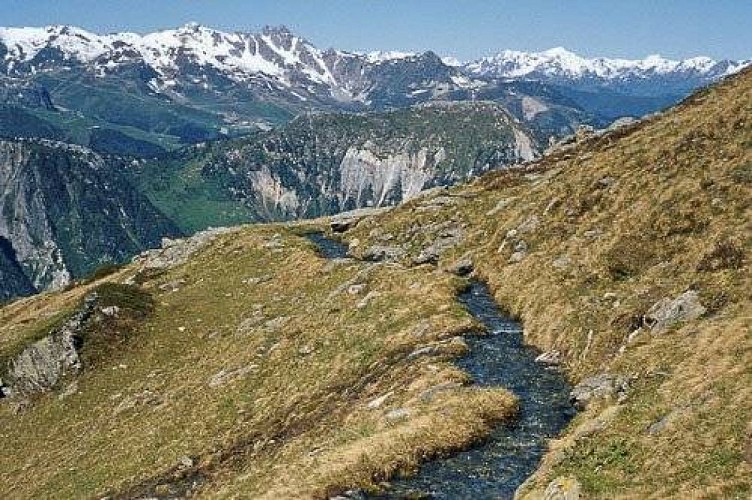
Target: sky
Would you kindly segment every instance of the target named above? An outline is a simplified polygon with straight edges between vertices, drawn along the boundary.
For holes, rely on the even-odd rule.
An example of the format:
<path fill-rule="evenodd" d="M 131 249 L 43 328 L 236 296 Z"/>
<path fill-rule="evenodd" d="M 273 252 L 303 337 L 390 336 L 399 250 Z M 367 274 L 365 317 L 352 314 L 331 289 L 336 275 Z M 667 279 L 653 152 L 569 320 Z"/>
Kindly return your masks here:
<path fill-rule="evenodd" d="M 422 51 L 430 49 L 443 56 L 454 56 L 462 60 L 471 60 L 507 49 L 535 51 L 562 46 L 585 56 L 640 58 L 657 53 L 674 59 L 705 55 L 715 58 L 752 59 L 752 0 L 367 0 L 0 0 L 0 26 L 41 26 L 53 24 L 71 24 L 99 33 L 126 31 L 143 32 L 176 27 L 194 21 L 210 27 L 232 31 L 257 31 L 266 25 L 284 25 L 321 48 L 333 47 L 353 51 L 388 50 Z"/>

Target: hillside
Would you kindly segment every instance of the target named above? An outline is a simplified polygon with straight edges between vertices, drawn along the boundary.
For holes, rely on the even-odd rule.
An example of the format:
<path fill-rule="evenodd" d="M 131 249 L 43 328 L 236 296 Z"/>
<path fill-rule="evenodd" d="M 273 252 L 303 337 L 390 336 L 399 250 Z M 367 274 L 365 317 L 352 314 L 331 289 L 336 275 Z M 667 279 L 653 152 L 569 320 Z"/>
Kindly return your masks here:
<path fill-rule="evenodd" d="M 355 208 L 391 205 L 410 198 L 425 188 L 456 183 L 488 171 L 535 158 L 542 149 L 532 134 L 501 105 L 490 102 L 472 103 L 439 103 L 383 113 L 348 114 L 304 114 L 284 126 L 235 140 L 203 144 L 129 170 L 135 184 L 164 212 L 189 232 L 211 226 L 249 221 L 273 221 L 317 217 Z"/>
<path fill-rule="evenodd" d="M 574 383 L 580 412 L 560 439 L 553 441 L 539 471 L 518 493 L 533 498 L 556 488 L 589 497 L 746 497 L 752 491 L 752 397 L 751 280 L 752 71 L 746 71 L 643 123 L 584 138 L 524 167 L 488 173 L 470 184 L 431 190 L 390 211 L 363 218 L 341 236 L 357 259 L 325 260 L 302 234 L 327 227 L 328 220 L 247 226 L 199 234 L 183 242 L 170 241 L 108 277 L 60 292 L 23 299 L 0 309 L 0 353 L 4 399 L 0 399 L 0 494 L 9 497 L 55 498 L 173 496 L 277 498 L 323 498 L 359 488 L 371 492 L 398 471 L 411 472 L 418 462 L 477 442 L 498 422 L 517 418 L 517 398 L 501 387 L 480 388 L 451 362 L 468 350 L 461 336 L 479 327 L 454 298 L 468 286 L 467 273 L 487 281 L 498 302 L 524 323 L 526 340 L 546 352 L 545 362 L 559 365 Z M 48 353 L 34 366 L 30 351 Z"/>

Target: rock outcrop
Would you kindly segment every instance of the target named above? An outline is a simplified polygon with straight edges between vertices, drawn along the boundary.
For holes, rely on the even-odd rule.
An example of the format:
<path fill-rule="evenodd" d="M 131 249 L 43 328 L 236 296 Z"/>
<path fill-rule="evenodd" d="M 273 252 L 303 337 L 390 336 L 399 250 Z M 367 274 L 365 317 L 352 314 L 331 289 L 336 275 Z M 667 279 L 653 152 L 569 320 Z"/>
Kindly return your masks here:
<path fill-rule="evenodd" d="M 8 369 L 0 384 L 0 391 L 3 396 L 17 399 L 21 399 L 37 393 L 49 390 L 55 386 L 65 374 L 81 370 L 81 363 L 78 353 L 81 341 L 80 336 L 80 331 L 93 312 L 96 304 L 96 295 L 90 295 L 85 300 L 83 305 L 61 326 L 53 330 L 50 334 L 27 347 L 17 356 L 9 362 Z"/>

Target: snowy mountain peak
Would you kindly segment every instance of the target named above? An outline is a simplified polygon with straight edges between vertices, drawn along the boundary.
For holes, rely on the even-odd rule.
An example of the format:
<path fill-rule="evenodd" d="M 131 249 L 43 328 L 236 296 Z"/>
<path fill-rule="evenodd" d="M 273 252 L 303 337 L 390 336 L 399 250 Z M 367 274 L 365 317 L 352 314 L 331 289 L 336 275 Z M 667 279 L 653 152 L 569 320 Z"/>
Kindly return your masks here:
<path fill-rule="evenodd" d="M 584 58 L 562 47 L 556 47 L 540 52 L 525 52 L 510 50 L 503 51 L 493 56 L 469 63 L 464 66 L 466 72 L 473 76 L 499 78 L 587 78 L 618 79 L 651 75 L 663 75 L 676 72 L 691 73 L 698 77 L 706 76 L 717 77 L 737 71 L 749 64 L 749 61 L 717 61 L 703 56 L 691 58 L 682 61 L 667 59 L 658 54 L 652 54 L 643 59 L 636 60 L 598 57 L 594 58 Z"/>

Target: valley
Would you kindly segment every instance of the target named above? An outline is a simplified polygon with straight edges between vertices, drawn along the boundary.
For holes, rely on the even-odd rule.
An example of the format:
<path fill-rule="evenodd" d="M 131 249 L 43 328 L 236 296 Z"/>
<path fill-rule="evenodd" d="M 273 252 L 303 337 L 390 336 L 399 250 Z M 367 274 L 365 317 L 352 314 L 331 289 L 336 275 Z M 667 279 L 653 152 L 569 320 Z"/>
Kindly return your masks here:
<path fill-rule="evenodd" d="M 586 57 L 561 47 L 535 51 L 503 50 L 461 60 L 426 47 L 440 28 L 432 25 L 414 51 L 364 51 L 322 48 L 285 26 L 233 31 L 193 23 L 152 31 L 100 33 L 68 24 L 0 29 L 0 498 L 152 499 L 217 498 L 362 500 L 415 498 L 549 500 L 597 498 L 748 498 L 752 493 L 752 72 L 749 59 Z M 556 33 L 539 32 L 528 47 L 573 37 L 563 20 L 586 28 L 592 48 L 603 47 L 575 4 L 555 12 Z M 380 4 L 367 24 L 340 25 L 337 32 L 372 38 Z M 437 1 L 411 23 L 445 20 Z M 499 17 L 530 12 L 487 5 Z M 455 19 L 481 28 L 493 19 Z M 629 42 L 641 47 L 637 29 Z"/>
<path fill-rule="evenodd" d="M 69 330 L 82 339 L 72 366 L 53 356 L 34 369 L 2 373 L 0 485 L 11 497 L 176 496 L 278 498 L 379 496 L 431 458 L 451 457 L 519 419 L 526 403 L 518 388 L 485 387 L 464 360 L 484 351 L 466 336 L 486 329 L 455 298 L 476 279 L 485 281 L 495 302 L 524 325 L 524 341 L 544 353 L 535 363 L 561 370 L 573 386 L 571 397 L 580 411 L 558 438 L 550 440 L 537 470 L 515 493 L 520 498 L 538 498 L 556 491 L 585 496 L 743 496 L 749 493 L 750 349 L 750 156 L 751 72 L 744 71 L 649 119 L 565 145 L 534 162 L 486 173 L 470 182 L 427 190 L 393 208 L 310 220 L 257 224 L 200 232 L 186 240 L 169 240 L 108 275 L 63 290 L 18 300 L 0 309 L 0 348 L 7 366 L 19 367 L 27 349 L 55 345 Z M 342 241 L 353 258 L 324 259 L 305 235 L 318 230 Z M 52 386 L 41 385 L 40 373 L 57 373 Z"/>

